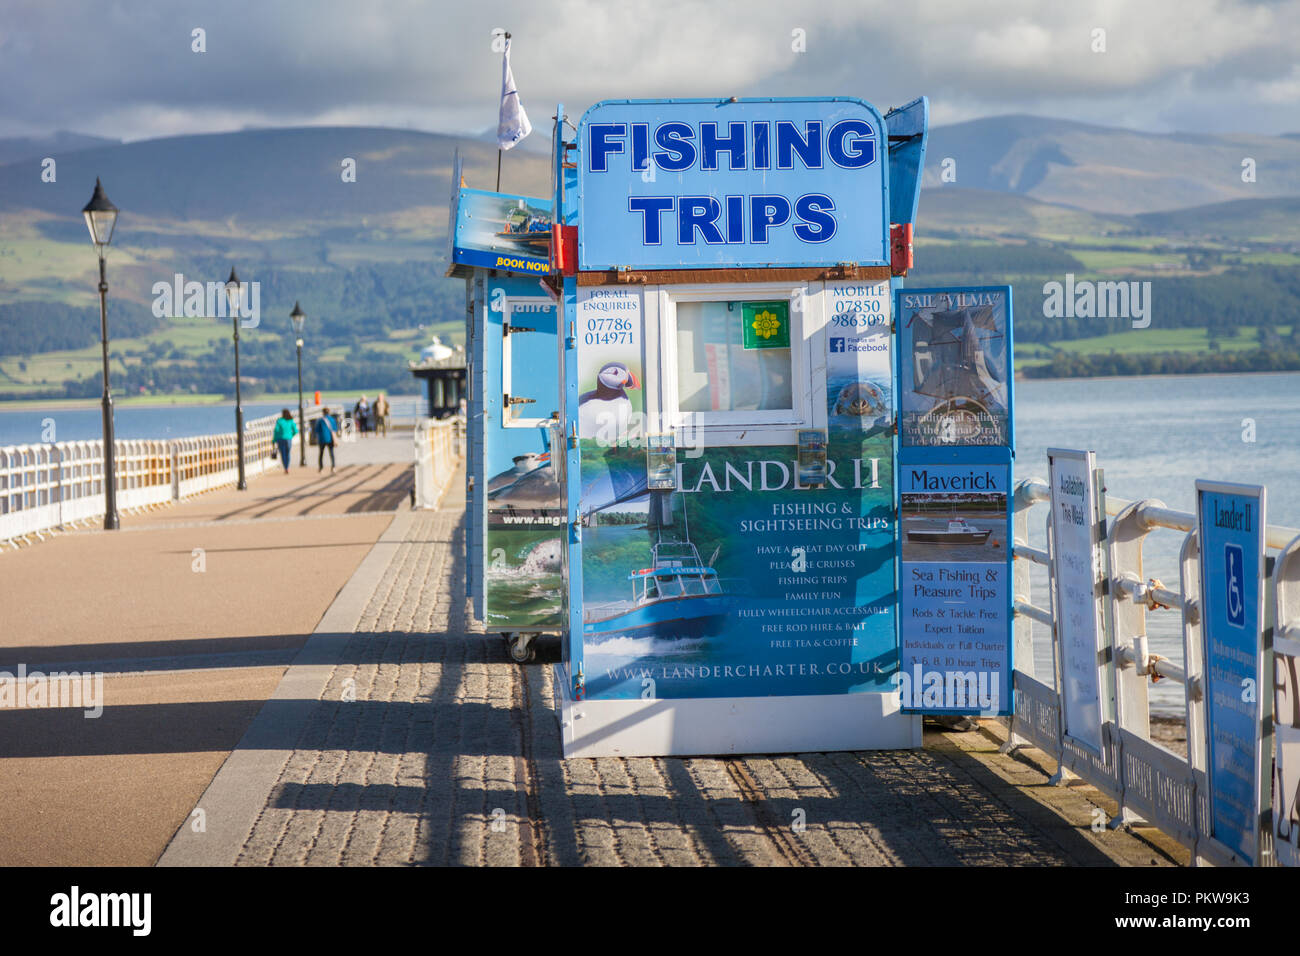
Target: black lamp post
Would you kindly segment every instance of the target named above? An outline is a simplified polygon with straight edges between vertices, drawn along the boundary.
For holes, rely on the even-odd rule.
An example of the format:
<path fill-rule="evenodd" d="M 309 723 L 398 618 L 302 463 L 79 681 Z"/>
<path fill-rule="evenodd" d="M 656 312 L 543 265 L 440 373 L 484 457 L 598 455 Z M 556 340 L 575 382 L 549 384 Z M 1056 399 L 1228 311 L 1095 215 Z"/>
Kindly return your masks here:
<path fill-rule="evenodd" d="M 299 304 L 296 300 L 294 309 L 290 316 L 292 324 L 296 337 L 298 381 L 298 407 L 300 450 L 300 467 L 305 467 L 306 463 L 305 424 L 303 400 L 302 369 L 302 363 L 303 335 L 306 315 L 301 309 Z"/>
<path fill-rule="evenodd" d="M 115 530 L 119 528 L 119 519 L 116 505 L 115 472 L 115 443 L 112 399 L 110 395 L 108 338 L 106 312 L 106 294 L 108 289 L 105 267 L 105 253 L 114 232 L 118 209 L 106 197 L 98 177 L 91 199 L 82 211 L 98 255 L 100 280 L 98 286 L 101 310 L 101 337 L 103 368 L 102 416 L 103 422 L 105 509 L 104 530 Z"/>
<path fill-rule="evenodd" d="M 241 391 L 239 352 L 239 305 L 242 298 L 240 281 L 233 266 L 225 287 L 232 318 L 235 364 L 236 410 L 238 473 L 237 490 L 246 490 L 244 428 Z"/>

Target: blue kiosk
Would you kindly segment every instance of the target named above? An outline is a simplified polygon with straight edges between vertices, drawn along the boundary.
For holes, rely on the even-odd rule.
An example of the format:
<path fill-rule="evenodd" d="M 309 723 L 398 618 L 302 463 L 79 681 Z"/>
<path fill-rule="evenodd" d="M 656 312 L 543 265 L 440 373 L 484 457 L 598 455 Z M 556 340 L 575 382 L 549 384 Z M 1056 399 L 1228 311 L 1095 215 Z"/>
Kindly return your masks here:
<path fill-rule="evenodd" d="M 563 108 L 557 110 L 552 287 L 559 298 L 562 438 L 554 452 L 563 489 L 567 629 L 554 681 L 565 756 L 749 753 L 918 747 L 922 718 L 899 693 L 897 406 L 893 295 L 909 265 L 929 110 L 924 98 L 884 115 L 859 98 L 833 98 L 604 101 L 588 109 L 567 141 Z"/>
<path fill-rule="evenodd" d="M 550 271 L 551 208 L 549 200 L 466 189 L 458 160 L 453 173 L 448 276 L 464 278 L 466 285 L 467 353 L 467 490 L 466 579 L 473 610 L 487 632 L 503 635 L 515 660 L 525 662 L 534 658 L 533 640 L 539 633 L 563 631 L 563 513 L 551 452 L 551 432 L 559 413 L 556 304 L 540 279 Z"/>

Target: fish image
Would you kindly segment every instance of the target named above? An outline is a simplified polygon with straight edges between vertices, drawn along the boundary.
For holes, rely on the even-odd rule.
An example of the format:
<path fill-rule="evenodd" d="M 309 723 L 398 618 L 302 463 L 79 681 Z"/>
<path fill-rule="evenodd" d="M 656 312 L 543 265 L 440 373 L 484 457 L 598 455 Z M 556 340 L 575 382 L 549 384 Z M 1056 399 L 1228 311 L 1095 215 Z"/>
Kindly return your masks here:
<path fill-rule="evenodd" d="M 632 411 L 632 403 L 626 392 L 626 388 L 641 388 L 640 383 L 636 376 L 624 363 L 611 361 L 604 364 L 597 374 L 597 387 L 582 394 L 578 402 L 579 438 L 597 438 L 603 433 L 609 437 L 625 436 Z"/>
<path fill-rule="evenodd" d="M 877 386 L 868 382 L 851 382 L 842 388 L 836 400 L 833 411 L 834 415 L 865 419 L 864 424 L 889 423 L 890 412 L 882 392 Z"/>

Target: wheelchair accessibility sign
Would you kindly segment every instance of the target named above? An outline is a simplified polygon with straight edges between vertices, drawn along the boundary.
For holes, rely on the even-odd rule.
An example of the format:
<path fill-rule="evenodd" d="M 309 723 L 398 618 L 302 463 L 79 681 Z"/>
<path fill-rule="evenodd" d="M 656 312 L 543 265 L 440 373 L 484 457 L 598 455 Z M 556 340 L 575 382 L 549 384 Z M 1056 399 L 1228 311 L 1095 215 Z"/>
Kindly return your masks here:
<path fill-rule="evenodd" d="M 1244 593 L 1245 589 L 1244 570 L 1244 557 L 1241 544 L 1224 544 L 1225 566 L 1225 607 L 1227 624 L 1242 629 L 1245 625 L 1245 606 Z"/>
<path fill-rule="evenodd" d="M 1265 488 L 1200 480 L 1196 482 L 1203 628 L 1202 645 L 1210 810 L 1212 839 L 1241 863 L 1257 863 L 1260 816 L 1269 795 L 1261 774 L 1269 770 L 1261 758 L 1264 703 L 1268 690 L 1264 682 L 1263 599 L 1265 508 Z"/>

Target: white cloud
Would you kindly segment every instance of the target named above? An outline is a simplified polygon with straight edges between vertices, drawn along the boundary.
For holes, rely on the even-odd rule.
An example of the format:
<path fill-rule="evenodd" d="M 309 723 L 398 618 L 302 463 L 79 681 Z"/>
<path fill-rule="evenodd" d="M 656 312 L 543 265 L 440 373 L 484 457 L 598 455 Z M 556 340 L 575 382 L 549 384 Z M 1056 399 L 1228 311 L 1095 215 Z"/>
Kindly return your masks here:
<path fill-rule="evenodd" d="M 1227 121 L 1258 133 L 1300 129 L 1293 43 L 1300 34 L 1300 0 L 1264 3 L 1245 0 L 1096 0 L 1064 4 L 1025 0 L 813 2 L 794 7 L 785 0 L 667 0 L 614 3 L 591 0 L 515 0 L 500 4 L 401 1 L 367 4 L 346 0 L 226 0 L 137 0 L 129 4 L 90 0 L 6 0 L 6 24 L 0 38 L 0 133 L 65 128 L 129 138 L 263 125 L 355 122 L 479 132 L 495 123 L 500 61 L 490 44 L 493 26 L 512 30 L 514 72 L 529 112 L 546 116 L 559 100 L 575 115 L 598 99 L 623 97 L 852 94 L 886 107 L 924 93 L 931 97 L 937 122 L 1008 112 L 1046 113 L 1101 123 L 1125 122 L 1159 130 L 1190 121 L 1194 127 Z M 208 53 L 190 52 L 190 29 L 206 28 Z M 1106 29 L 1106 53 L 1091 52 L 1092 30 Z M 807 53 L 791 50 L 791 30 L 806 34 Z"/>

